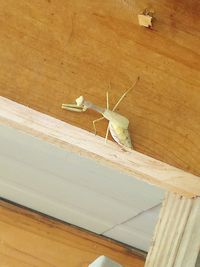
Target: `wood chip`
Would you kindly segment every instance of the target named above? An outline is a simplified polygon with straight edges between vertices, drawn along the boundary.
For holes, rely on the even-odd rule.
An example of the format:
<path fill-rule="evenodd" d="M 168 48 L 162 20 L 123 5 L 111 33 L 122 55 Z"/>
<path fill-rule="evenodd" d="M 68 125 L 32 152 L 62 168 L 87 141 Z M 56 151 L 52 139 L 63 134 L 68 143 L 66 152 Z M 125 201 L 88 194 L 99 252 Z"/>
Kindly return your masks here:
<path fill-rule="evenodd" d="M 139 13 L 138 17 L 139 24 L 140 26 L 149 27 L 147 28 L 152 27 L 152 16 L 148 15 L 140 14 Z"/>

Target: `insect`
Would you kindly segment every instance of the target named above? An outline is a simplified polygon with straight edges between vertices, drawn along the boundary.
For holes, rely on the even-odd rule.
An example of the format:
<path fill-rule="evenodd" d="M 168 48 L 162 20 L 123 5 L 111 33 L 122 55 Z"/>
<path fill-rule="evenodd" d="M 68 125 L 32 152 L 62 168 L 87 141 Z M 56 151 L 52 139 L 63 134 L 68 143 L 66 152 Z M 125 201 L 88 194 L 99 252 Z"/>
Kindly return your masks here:
<path fill-rule="evenodd" d="M 109 109 L 109 102 L 108 91 L 106 94 L 106 108 L 103 108 L 96 105 L 90 102 L 85 100 L 83 96 L 78 97 L 76 100 L 76 104 L 62 104 L 62 108 L 71 111 L 80 112 L 84 112 L 88 109 L 91 109 L 96 111 L 97 112 L 102 114 L 102 117 L 99 118 L 93 121 L 93 125 L 95 133 L 97 132 L 95 124 L 99 121 L 105 118 L 109 121 L 107 129 L 105 138 L 105 142 L 107 141 L 109 130 L 114 140 L 120 145 L 126 147 L 131 148 L 133 147 L 131 141 L 130 135 L 128 129 L 129 124 L 129 120 L 125 117 L 114 111 L 116 110 L 118 106 L 124 98 L 136 85 L 139 80 L 139 76 L 137 79 L 131 87 L 127 90 L 125 92 L 120 98 L 117 102 L 112 110 Z"/>

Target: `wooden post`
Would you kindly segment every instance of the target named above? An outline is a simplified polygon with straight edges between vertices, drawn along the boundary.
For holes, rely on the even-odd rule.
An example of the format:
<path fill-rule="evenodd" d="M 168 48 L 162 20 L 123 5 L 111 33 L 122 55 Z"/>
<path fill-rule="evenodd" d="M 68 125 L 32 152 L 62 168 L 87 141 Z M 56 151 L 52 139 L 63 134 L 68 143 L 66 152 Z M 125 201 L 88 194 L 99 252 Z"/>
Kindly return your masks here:
<path fill-rule="evenodd" d="M 160 214 L 160 216 L 156 227 L 152 245 L 149 251 L 146 262 L 145 267 L 194 267 L 196 262 L 200 247 L 200 198 L 198 197 L 190 199 L 182 197 L 177 194 L 167 192 Z"/>

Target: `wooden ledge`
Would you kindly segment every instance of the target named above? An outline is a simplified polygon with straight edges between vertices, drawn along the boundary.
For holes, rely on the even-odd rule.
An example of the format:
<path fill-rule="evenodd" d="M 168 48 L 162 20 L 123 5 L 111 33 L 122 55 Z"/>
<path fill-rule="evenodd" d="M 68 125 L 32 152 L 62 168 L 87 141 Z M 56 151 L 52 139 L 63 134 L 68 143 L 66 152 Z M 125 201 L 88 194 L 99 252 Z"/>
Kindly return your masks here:
<path fill-rule="evenodd" d="M 156 185 L 167 190 L 189 198 L 200 196 L 200 177 L 194 175 L 147 156 L 133 150 L 123 151 L 118 145 L 113 142 L 109 141 L 105 145 L 104 139 L 86 131 L 34 110 L 3 97 L 0 97 L 0 124 L 10 126 L 44 140 L 52 144 L 63 148 L 74 153 L 77 153 L 85 157 L 88 157 L 102 164 L 118 169 L 123 172 L 127 173 L 135 178 L 142 180 L 151 184 Z"/>

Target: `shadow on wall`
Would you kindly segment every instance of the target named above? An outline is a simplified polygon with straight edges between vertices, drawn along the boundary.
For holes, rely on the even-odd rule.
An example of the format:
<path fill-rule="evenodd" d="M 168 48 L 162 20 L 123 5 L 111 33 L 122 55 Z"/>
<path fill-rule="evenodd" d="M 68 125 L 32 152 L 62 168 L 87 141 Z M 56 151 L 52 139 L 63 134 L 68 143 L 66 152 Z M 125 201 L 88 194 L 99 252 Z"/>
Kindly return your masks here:
<path fill-rule="evenodd" d="M 196 267 L 200 267 L 200 253 L 199 253 L 196 264 Z"/>

